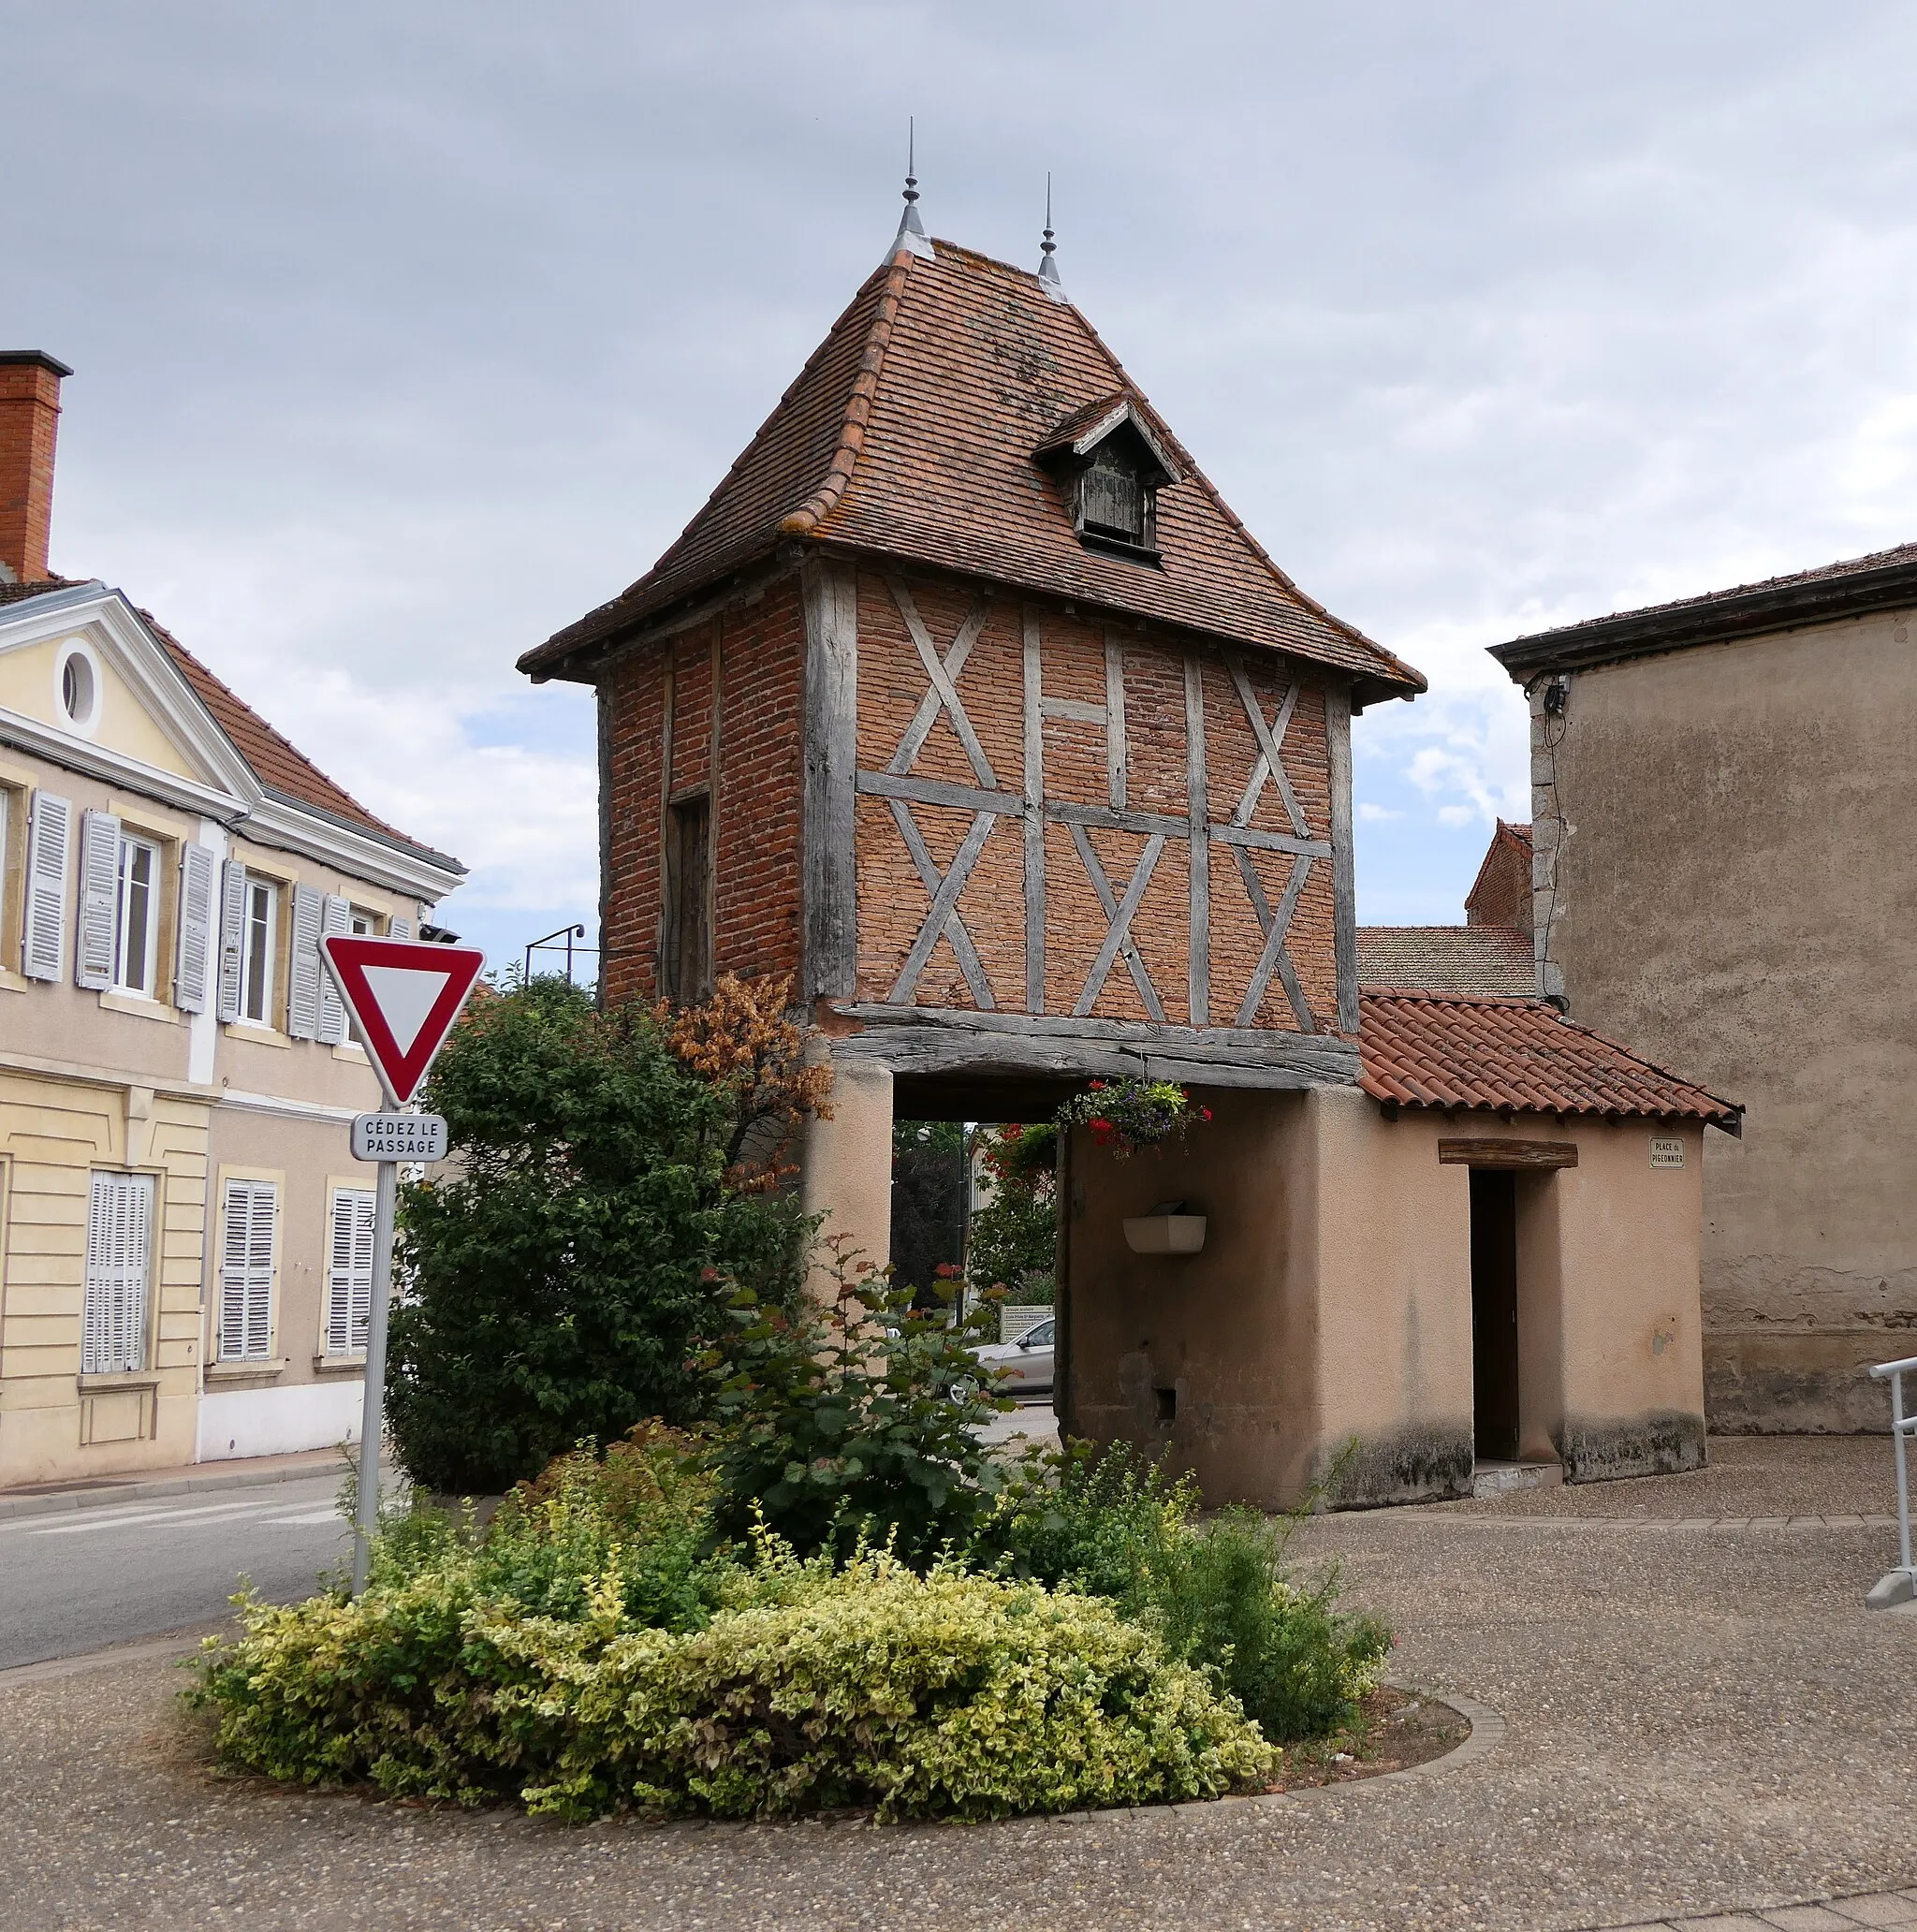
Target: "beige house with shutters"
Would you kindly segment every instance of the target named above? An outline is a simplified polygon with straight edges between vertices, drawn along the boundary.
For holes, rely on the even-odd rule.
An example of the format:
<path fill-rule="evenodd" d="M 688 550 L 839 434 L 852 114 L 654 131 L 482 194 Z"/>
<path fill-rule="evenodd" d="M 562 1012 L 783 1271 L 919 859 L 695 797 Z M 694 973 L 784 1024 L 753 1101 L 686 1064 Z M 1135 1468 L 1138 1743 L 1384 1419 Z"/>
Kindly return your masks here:
<path fill-rule="evenodd" d="M 0 355 L 0 1488 L 335 1443 L 357 1432 L 371 1270 L 373 1175 L 348 1156 L 345 1121 L 378 1103 L 378 1084 L 319 965 L 324 931 L 414 932 L 463 874 L 459 863 L 386 827 L 337 786 L 116 588 L 51 575 L 46 545 L 62 364 L 33 351 Z"/>

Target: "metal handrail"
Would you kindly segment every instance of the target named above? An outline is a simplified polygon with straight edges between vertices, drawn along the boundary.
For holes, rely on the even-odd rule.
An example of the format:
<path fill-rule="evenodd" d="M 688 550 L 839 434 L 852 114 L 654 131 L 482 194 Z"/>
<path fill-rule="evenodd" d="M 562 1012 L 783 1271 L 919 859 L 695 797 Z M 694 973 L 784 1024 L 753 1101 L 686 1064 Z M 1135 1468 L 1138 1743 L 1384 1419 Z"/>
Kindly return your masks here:
<path fill-rule="evenodd" d="M 558 950 L 563 943 L 565 955 L 565 973 L 569 985 L 573 978 L 575 954 L 597 956 L 599 948 L 577 945 L 575 941 L 584 939 L 587 929 L 585 924 L 575 924 L 557 929 L 551 933 L 528 944 L 524 951 L 523 979 L 531 980 L 533 968 L 533 957 L 536 952 L 547 949 Z"/>
<path fill-rule="evenodd" d="M 1917 1356 L 1869 1367 L 1871 1378 L 1891 1383 L 1892 1427 L 1896 1479 L 1900 1545 L 1900 1571 L 1910 1579 L 1913 1589 L 1917 1589 L 1917 1568 L 1913 1568 L 1906 1447 L 1906 1439 L 1917 1433 L 1917 1415 L 1907 1414 L 1903 1398 L 1903 1375 L 1908 1372 L 1917 1373 Z"/>

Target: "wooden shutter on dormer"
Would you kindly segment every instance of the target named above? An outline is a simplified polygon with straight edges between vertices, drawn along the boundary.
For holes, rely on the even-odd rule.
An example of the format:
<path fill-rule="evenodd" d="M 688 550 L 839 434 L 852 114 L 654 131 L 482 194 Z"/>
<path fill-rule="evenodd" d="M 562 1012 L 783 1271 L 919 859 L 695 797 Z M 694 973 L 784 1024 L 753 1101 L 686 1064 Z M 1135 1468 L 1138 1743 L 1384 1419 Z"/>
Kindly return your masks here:
<path fill-rule="evenodd" d="M 89 810 L 82 814 L 79 910 L 75 951 L 75 984 L 83 988 L 100 990 L 112 985 L 122 832 L 121 821 L 110 813 Z"/>
<path fill-rule="evenodd" d="M 287 1033 L 297 1039 L 315 1039 L 319 1033 L 322 971 L 318 949 L 325 897 L 312 886 L 295 884 L 292 894 L 292 948 L 289 965 Z"/>
<path fill-rule="evenodd" d="M 30 978 L 50 982 L 60 978 L 65 944 L 65 912 L 67 895 L 67 854 L 73 807 L 68 800 L 42 790 L 35 791 L 29 817 L 25 906 L 22 926 L 22 973 Z"/>
<path fill-rule="evenodd" d="M 228 859 L 223 869 L 217 995 L 217 1018 L 229 1024 L 240 1018 L 247 871 L 243 862 Z"/>
<path fill-rule="evenodd" d="M 204 1012 L 208 1003 L 208 982 L 212 946 L 212 916 L 217 858 L 212 848 L 197 843 L 184 845 L 182 856 L 174 1003 L 184 1012 Z"/>
<path fill-rule="evenodd" d="M 324 1043 L 336 1046 L 344 1043 L 348 1035 L 344 1005 L 336 985 L 322 960 L 319 1038 Z M 344 936 L 351 930 L 351 906 L 346 898 L 329 894 L 325 900 L 322 920 L 322 936 Z"/>

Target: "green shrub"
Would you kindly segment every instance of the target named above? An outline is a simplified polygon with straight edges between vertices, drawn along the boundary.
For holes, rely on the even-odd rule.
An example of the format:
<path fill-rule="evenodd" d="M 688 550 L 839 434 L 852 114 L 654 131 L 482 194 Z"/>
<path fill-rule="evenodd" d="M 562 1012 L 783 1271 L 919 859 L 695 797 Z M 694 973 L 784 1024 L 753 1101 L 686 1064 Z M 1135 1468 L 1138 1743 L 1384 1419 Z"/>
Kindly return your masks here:
<path fill-rule="evenodd" d="M 721 1533 L 741 1537 L 758 1517 L 805 1556 L 829 1547 L 843 1555 L 861 1541 L 925 1563 L 947 1542 L 966 1540 L 1002 1478 L 1002 1468 L 978 1439 L 977 1426 L 1012 1404 L 984 1387 L 973 1347 L 995 1335 L 997 1303 L 988 1299 L 955 1323 L 947 1307 L 915 1308 L 913 1288 L 892 1288 L 886 1270 L 867 1268 L 836 1241 L 823 1268 L 829 1293 L 807 1296 L 796 1309 L 771 1307 L 746 1289 L 734 1298 L 735 1332 L 711 1368 L 725 1379 L 717 1405 L 723 1428 L 713 1456 L 720 1486 L 716 1513 Z"/>
<path fill-rule="evenodd" d="M 713 1385 L 687 1368 L 723 1326 L 718 1271 L 748 1281 L 770 1303 L 796 1291 L 805 1230 L 793 1204 L 740 1186 L 733 1166 L 759 1100 L 689 1058 L 679 1032 L 641 1007 L 601 1014 L 584 991 L 547 976 L 476 1003 L 447 1043 L 432 1073 L 427 1104 L 448 1120 L 456 1166 L 444 1178 L 403 1190 L 398 1264 L 407 1290 L 392 1311 L 388 1413 L 401 1458 L 415 1480 L 437 1490 L 480 1495 L 505 1489 L 580 1439 L 612 1440 L 648 1415 L 688 1423 L 709 1412 Z"/>
<path fill-rule="evenodd" d="M 982 1160 L 994 1183 L 991 1196 L 973 1217 L 967 1241 L 967 1268 L 970 1279 L 981 1287 L 1002 1286 L 1010 1301 L 1050 1304 L 1054 1299 L 1058 1225 L 1056 1182 L 1058 1127 L 1046 1124 L 1010 1124 L 981 1129 Z"/>
<path fill-rule="evenodd" d="M 225 1761 L 306 1784 L 371 1780 L 389 1793 L 478 1803 L 517 1795 L 533 1810 L 578 1820 L 623 1806 L 763 1816 L 823 1805 L 875 1805 L 883 1818 L 940 1815 L 965 1818 L 1211 1796 L 1267 1776 L 1272 1755 L 1253 1724 L 1198 1671 L 1169 1660 L 1156 1637 L 1096 1600 L 980 1576 L 945 1564 L 922 1576 L 887 1554 L 862 1552 L 841 1570 L 825 1557 L 804 1564 L 768 1534 L 754 1570 L 733 1569 L 720 1582 L 721 1607 L 697 1628 L 649 1628 L 633 1620 L 617 1574 L 589 1581 L 583 1616 L 527 1616 L 520 1604 L 475 1595 L 473 1566 L 445 1559 L 348 1603 L 328 1597 L 284 1608 L 244 1601 L 241 1642 L 207 1655 L 197 1698 L 215 1714 Z"/>
<path fill-rule="evenodd" d="M 1324 1734 L 1356 1721 L 1359 1701 L 1378 1681 L 1391 1639 L 1383 1625 L 1337 1609 L 1340 1583 L 1333 1571 L 1307 1588 L 1292 1578 L 1284 1553 L 1298 1516 L 1270 1519 L 1251 1509 L 1227 1510 L 1207 1525 L 1193 1521 L 1200 1498 L 1193 1477 L 1171 1478 L 1162 1465 L 1141 1465 L 1123 1444 L 1096 1456 L 1085 1444 L 1032 1459 L 982 1526 L 973 1548 L 974 1561 L 997 1561 L 1010 1573 L 1109 1598 L 1124 1615 L 1155 1629 L 1172 1657 L 1210 1671 L 1276 1745 Z"/>

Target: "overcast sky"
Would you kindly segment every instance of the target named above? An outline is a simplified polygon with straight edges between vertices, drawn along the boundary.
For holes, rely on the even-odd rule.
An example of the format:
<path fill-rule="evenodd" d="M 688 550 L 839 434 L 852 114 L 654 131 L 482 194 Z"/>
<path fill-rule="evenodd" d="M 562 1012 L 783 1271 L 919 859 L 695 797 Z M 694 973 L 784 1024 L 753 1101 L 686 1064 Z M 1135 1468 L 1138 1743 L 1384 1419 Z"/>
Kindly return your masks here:
<path fill-rule="evenodd" d="M 1304 588 L 1428 673 L 1430 695 L 1368 713 L 1357 727 L 1360 911 L 1367 922 L 1455 920 L 1495 815 L 1529 816 L 1522 706 L 1482 648 L 1525 631 L 1917 538 L 1916 8 L 1871 4 L 1320 4 L 613 5 L 595 0 L 331 0 L 325 6 L 0 0 L 9 76 L 0 141 L 9 228 L 0 277 L 0 346 L 42 347 L 74 365 L 62 428 L 53 567 L 122 585 L 367 804 L 474 867 L 446 917 L 502 959 L 595 901 L 591 703 L 569 686 L 525 686 L 515 655 L 637 577 L 700 503 L 890 239 L 910 112 L 930 231 L 1033 267 L 1049 168 L 1067 286 L 1239 513 Z"/>

